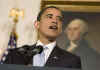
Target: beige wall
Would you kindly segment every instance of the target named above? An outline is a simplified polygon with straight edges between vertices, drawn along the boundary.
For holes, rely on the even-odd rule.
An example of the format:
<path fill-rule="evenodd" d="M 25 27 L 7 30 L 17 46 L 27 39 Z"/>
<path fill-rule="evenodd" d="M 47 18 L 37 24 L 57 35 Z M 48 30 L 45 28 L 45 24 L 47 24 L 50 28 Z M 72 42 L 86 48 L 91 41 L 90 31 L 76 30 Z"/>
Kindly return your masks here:
<path fill-rule="evenodd" d="M 34 22 L 36 19 L 37 15 L 40 10 L 40 6 L 41 0 L 0 0 L 0 57 L 1 55 L 6 48 L 7 48 L 10 35 L 11 31 L 12 31 L 13 25 L 14 24 L 13 21 L 13 17 L 11 18 L 7 17 L 9 16 L 9 13 L 10 9 L 15 8 L 24 9 L 25 14 L 24 21 L 20 16 L 19 18 L 19 22 L 17 24 L 16 31 L 17 29 L 18 39 L 18 43 L 17 41 L 18 47 L 19 47 L 25 44 L 30 44 L 28 45 L 35 43 L 37 39 L 37 36 L 36 31 L 34 27 Z"/>

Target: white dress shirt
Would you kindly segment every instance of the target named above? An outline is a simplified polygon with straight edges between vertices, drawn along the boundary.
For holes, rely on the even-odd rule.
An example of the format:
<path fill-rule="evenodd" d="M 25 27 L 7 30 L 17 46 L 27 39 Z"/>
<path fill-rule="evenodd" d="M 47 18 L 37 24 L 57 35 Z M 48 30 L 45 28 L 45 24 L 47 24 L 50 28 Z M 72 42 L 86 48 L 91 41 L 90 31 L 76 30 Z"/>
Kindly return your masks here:
<path fill-rule="evenodd" d="M 68 46 L 67 51 L 73 53 L 76 48 L 78 47 L 79 43 L 76 42 L 76 43 L 72 41 L 70 41 L 70 45 Z"/>
<path fill-rule="evenodd" d="M 47 49 L 43 51 L 45 55 L 45 63 L 43 65 L 44 66 L 48 59 L 52 51 L 56 45 L 56 41 L 53 42 L 46 45 L 45 45 L 39 40 L 38 39 L 36 46 L 40 45 L 43 46 L 44 49 Z M 40 62 L 37 61 L 36 63 L 35 60 L 38 60 L 37 56 L 40 54 L 38 54 L 34 56 L 33 59 L 33 63 L 34 61 L 33 65 L 34 66 L 41 66 L 41 65 L 37 65 L 35 64 Z"/>

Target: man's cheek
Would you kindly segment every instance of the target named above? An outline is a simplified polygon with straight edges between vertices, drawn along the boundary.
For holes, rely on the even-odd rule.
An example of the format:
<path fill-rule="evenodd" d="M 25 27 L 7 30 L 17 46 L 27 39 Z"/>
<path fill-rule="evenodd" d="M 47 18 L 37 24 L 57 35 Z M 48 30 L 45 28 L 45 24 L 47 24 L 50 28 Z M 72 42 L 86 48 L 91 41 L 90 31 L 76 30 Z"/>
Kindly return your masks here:
<path fill-rule="evenodd" d="M 80 37 L 80 33 L 79 32 L 76 36 L 76 40 L 77 38 L 79 41 Z"/>

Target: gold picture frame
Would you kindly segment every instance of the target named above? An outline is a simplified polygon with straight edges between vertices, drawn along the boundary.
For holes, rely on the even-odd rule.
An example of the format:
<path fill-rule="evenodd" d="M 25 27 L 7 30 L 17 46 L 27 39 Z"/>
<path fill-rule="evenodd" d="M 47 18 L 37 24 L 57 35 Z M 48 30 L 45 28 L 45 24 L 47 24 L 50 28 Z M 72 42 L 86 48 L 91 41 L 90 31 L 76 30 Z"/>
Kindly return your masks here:
<path fill-rule="evenodd" d="M 64 11 L 75 12 L 100 12 L 100 1 L 81 1 L 77 0 L 79 1 L 72 0 L 68 1 L 70 0 L 66 1 L 68 0 L 65 1 L 65 0 L 60 1 L 62 0 L 42 0 L 41 9 L 47 6 L 52 6 L 50 5 L 56 6 L 60 8 Z"/>

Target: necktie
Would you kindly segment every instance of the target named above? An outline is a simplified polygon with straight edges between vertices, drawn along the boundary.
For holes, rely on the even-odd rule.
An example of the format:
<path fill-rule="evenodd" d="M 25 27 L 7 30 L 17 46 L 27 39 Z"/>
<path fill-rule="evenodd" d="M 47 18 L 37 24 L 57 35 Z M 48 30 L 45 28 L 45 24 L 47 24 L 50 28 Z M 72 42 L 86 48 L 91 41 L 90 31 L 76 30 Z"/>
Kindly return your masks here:
<path fill-rule="evenodd" d="M 41 67 L 45 65 L 46 61 L 45 63 L 45 55 L 44 51 L 47 49 L 45 47 L 42 52 L 39 54 L 35 55 L 33 59 L 34 59 L 33 62 L 34 62 L 33 66 L 41 66 Z"/>

